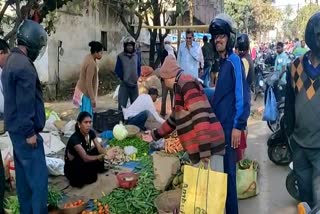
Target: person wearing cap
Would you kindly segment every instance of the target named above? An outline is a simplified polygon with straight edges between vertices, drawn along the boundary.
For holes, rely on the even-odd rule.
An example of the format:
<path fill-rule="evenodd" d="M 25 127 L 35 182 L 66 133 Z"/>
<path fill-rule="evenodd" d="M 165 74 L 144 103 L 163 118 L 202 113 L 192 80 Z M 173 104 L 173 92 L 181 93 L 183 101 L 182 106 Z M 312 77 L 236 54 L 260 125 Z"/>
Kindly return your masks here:
<path fill-rule="evenodd" d="M 220 57 L 219 64 L 220 65 L 219 74 L 213 98 L 213 107 L 214 111 L 222 125 L 224 131 L 226 143 L 226 152 L 224 158 L 224 169 L 228 176 L 228 182 L 226 208 L 226 214 L 238 214 L 237 186 L 236 183 L 236 150 L 239 146 L 242 132 L 244 132 L 247 126 L 247 121 L 250 114 L 250 91 L 246 79 L 242 62 L 238 55 L 233 52 L 236 40 L 236 30 L 232 19 L 227 14 L 218 14 L 212 21 L 209 27 L 209 31 L 214 41 L 214 49 L 218 52 Z"/>
<path fill-rule="evenodd" d="M 210 159 L 211 169 L 218 171 L 223 172 L 223 157 L 225 149 L 225 143 L 223 130 L 212 109 L 206 95 L 200 82 L 190 74 L 185 74 L 179 66 L 175 58 L 169 55 L 165 60 L 160 70 L 160 77 L 165 81 L 166 86 L 174 90 L 174 109 L 170 116 L 160 128 L 152 130 L 150 134 L 155 141 L 166 136 L 176 130 L 180 141 L 184 149 L 188 154 L 194 166 L 198 166 L 201 160 L 207 163 Z"/>
<path fill-rule="evenodd" d="M 20 208 L 20 213 L 31 213 L 44 214 L 48 213 L 47 205 L 48 191 L 48 174 L 42 137 L 39 133 L 43 130 L 46 121 L 42 88 L 37 72 L 33 63 L 37 57 L 44 53 L 47 43 L 47 34 L 42 26 L 35 22 L 30 20 L 24 20 L 19 27 L 17 31 L 17 47 L 13 48 L 3 69 L 2 78 L 4 101 L 4 117 L 5 125 L 13 145 L 15 170 L 16 174 L 16 184 L 17 192 Z"/>
<path fill-rule="evenodd" d="M 148 89 L 148 94 L 143 94 L 139 95 L 135 101 L 127 108 L 123 107 L 122 109 L 124 117 L 126 124 L 130 125 L 134 125 L 138 127 L 142 130 L 146 130 L 145 125 L 146 122 L 150 114 L 151 115 L 152 115 L 158 123 L 162 124 L 164 121 L 159 115 L 156 110 L 154 103 L 157 99 L 159 95 L 158 94 L 158 90 L 155 88 L 152 88 Z"/>
<path fill-rule="evenodd" d="M 162 87 L 160 78 L 156 75 L 154 70 L 152 67 L 143 65 L 141 68 L 141 75 L 138 80 L 138 82 L 139 94 L 148 93 L 148 90 L 151 88 L 156 88 L 158 92 L 158 95 L 161 96 L 162 92 Z"/>
<path fill-rule="evenodd" d="M 141 73 L 141 59 L 138 55 L 135 50 L 135 40 L 131 37 L 127 37 L 124 41 L 124 51 L 118 55 L 116 64 L 115 68 L 115 72 L 117 76 L 120 80 L 120 85 L 118 99 L 118 109 L 120 110 L 124 107 L 126 107 L 129 99 L 132 104 L 139 95 L 138 88 L 138 79 Z"/>

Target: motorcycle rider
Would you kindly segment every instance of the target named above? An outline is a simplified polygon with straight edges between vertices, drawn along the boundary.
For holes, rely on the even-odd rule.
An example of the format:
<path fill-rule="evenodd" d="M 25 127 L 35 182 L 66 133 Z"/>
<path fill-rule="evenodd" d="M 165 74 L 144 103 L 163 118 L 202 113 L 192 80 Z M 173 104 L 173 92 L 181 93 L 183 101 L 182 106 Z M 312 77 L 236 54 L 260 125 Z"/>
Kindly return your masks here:
<path fill-rule="evenodd" d="M 43 130 L 46 119 L 41 84 L 36 70 L 33 63 L 38 56 L 44 53 L 47 43 L 47 34 L 41 25 L 31 20 L 24 20 L 17 30 L 17 47 L 12 49 L 3 70 L 2 77 L 4 100 L 4 117 L 5 125 L 13 145 L 17 193 L 20 206 L 20 213 L 34 213 L 43 214 L 48 213 L 47 205 L 48 191 L 48 172 L 46 164 L 43 140 L 39 133 Z"/>
<path fill-rule="evenodd" d="M 254 78 L 254 64 L 251 56 L 249 52 L 250 48 L 250 43 L 249 36 L 246 34 L 241 34 L 237 37 L 236 48 L 238 50 L 238 54 L 240 57 L 243 63 L 246 77 L 247 82 L 249 87 L 252 86 Z"/>
<path fill-rule="evenodd" d="M 213 109 L 224 130 L 226 145 L 226 152 L 224 158 L 224 169 L 228 176 L 228 182 L 226 208 L 226 214 L 239 214 L 238 207 L 236 180 L 236 150 L 240 144 L 241 134 L 245 129 L 247 125 L 247 121 L 250 111 L 250 95 L 249 88 L 245 79 L 244 69 L 240 57 L 233 53 L 233 49 L 236 41 L 236 32 L 233 21 L 227 14 L 219 14 L 214 18 L 209 26 L 209 31 L 214 41 L 214 48 L 218 53 L 220 58 L 219 63 L 219 71 L 218 78 L 212 104 L 213 104 Z"/>
<path fill-rule="evenodd" d="M 290 140 L 290 145 L 293 152 L 293 166 L 298 182 L 298 187 L 301 200 L 308 203 L 311 207 L 320 206 L 320 133 L 320 125 L 319 121 L 320 113 L 320 86 L 319 88 L 320 77 L 320 12 L 316 12 L 308 21 L 305 32 L 305 40 L 310 50 L 303 56 L 295 60 L 292 65 L 291 70 L 287 72 L 287 82 L 285 106 L 285 124 L 286 132 Z"/>

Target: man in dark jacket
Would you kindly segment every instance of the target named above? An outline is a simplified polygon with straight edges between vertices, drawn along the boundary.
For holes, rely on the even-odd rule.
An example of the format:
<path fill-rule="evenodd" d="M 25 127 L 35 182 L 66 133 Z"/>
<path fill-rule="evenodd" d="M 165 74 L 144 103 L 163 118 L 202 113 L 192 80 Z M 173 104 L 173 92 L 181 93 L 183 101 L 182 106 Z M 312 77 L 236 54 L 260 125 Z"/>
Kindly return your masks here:
<path fill-rule="evenodd" d="M 204 82 L 204 84 L 208 87 L 210 84 L 210 74 L 211 68 L 215 58 L 214 50 L 211 43 L 209 43 L 207 35 L 203 37 L 203 41 L 204 45 L 202 47 L 202 51 L 204 59 L 204 73 L 201 78 Z"/>
<path fill-rule="evenodd" d="M 243 64 L 247 82 L 249 87 L 252 86 L 254 78 L 254 64 L 251 56 L 249 52 L 250 48 L 250 43 L 249 36 L 246 34 L 241 34 L 237 37 L 236 48 L 237 52 L 238 50 L 238 54 L 241 59 Z"/>
<path fill-rule="evenodd" d="M 297 177 L 299 193 L 301 201 L 307 202 L 311 207 L 316 206 L 320 207 L 320 125 L 319 121 L 320 115 L 320 66 L 320 12 L 316 12 L 309 20 L 306 27 L 305 36 L 305 40 L 311 51 L 307 52 L 304 56 L 296 59 L 291 66 L 291 71 L 287 71 L 287 81 L 285 105 L 285 123 L 286 133 L 290 140 L 290 145 L 293 151 L 293 165 L 294 171 Z"/>
<path fill-rule="evenodd" d="M 116 75 L 117 75 L 121 82 L 120 85 L 118 99 L 118 108 L 120 111 L 123 107 L 127 107 L 128 98 L 130 101 L 131 105 L 139 95 L 138 90 L 138 79 L 141 73 L 141 59 L 135 49 L 135 40 L 131 37 L 129 37 L 124 40 L 124 51 L 118 55 L 115 70 Z"/>
<path fill-rule="evenodd" d="M 4 92 L 4 99 L 5 103 L 4 110 L 4 116 L 6 128 L 9 133 L 13 146 L 17 193 L 20 206 L 20 213 L 36 213 L 43 214 L 47 213 L 48 175 L 42 137 L 38 134 L 43 130 L 45 123 L 45 111 L 41 86 L 36 69 L 32 62 L 39 56 L 41 49 L 45 48 L 47 44 L 47 35 L 42 26 L 37 23 L 30 20 L 24 20 L 20 26 L 17 33 L 17 41 L 18 47 L 14 48 L 8 58 L 2 74 L 2 80 Z"/>
<path fill-rule="evenodd" d="M 4 213 L 3 206 L 4 197 L 5 189 L 5 174 L 2 156 L 0 151 L 0 214 Z M 4 66 L 7 60 L 8 56 L 10 52 L 9 46 L 7 42 L 5 40 L 1 39 L 0 40 L 0 79 L 2 74 L 2 69 Z M 0 111 L 0 119 L 3 120 L 3 111 L 4 105 L 3 90 L 2 83 L 0 83 L 0 106 L 1 104 Z"/>
<path fill-rule="evenodd" d="M 236 181 L 236 150 L 240 144 L 241 132 L 245 130 L 250 112 L 250 99 L 249 88 L 245 79 L 244 69 L 241 60 L 237 55 L 232 52 L 235 45 L 236 37 L 233 21 L 230 17 L 225 14 L 221 14 L 216 16 L 209 26 L 209 31 L 214 39 L 215 49 L 219 54 L 220 58 L 219 62 L 220 66 L 218 77 L 213 100 L 213 109 L 224 130 L 226 145 L 226 152 L 224 158 L 224 169 L 228 176 L 227 200 L 226 205 L 226 214 L 238 214 L 238 207 Z"/>

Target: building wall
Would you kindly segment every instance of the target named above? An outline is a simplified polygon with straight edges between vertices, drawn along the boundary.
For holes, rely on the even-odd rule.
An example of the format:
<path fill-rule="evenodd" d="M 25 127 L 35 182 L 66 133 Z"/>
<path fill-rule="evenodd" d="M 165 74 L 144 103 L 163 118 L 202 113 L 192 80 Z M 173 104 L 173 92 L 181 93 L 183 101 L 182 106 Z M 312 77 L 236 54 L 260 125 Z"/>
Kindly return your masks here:
<path fill-rule="evenodd" d="M 107 49 L 104 53 L 102 60 L 99 61 L 100 72 L 103 72 L 113 70 L 117 54 L 122 51 L 122 40 L 127 34 L 120 21 L 109 9 L 107 5 L 99 5 L 99 9 L 95 9 L 84 0 L 84 10 L 79 14 L 74 13 L 67 11 L 65 7 L 58 11 L 58 21 L 55 25 L 57 31 L 49 37 L 47 52 L 43 58 L 35 63 L 41 80 L 50 84 L 56 84 L 58 75 L 58 47 L 59 41 L 62 41 L 62 46 L 64 50 L 63 56 L 60 56 L 59 69 L 59 77 L 62 82 L 70 79 L 77 79 L 81 64 L 83 59 L 90 51 L 88 44 L 91 40 L 101 41 L 101 31 L 105 31 L 107 35 Z"/>
<path fill-rule="evenodd" d="M 205 24 L 209 24 L 214 17 L 215 16 L 218 14 L 223 12 L 224 10 L 224 0 L 194 0 L 194 16 L 198 19 L 203 23 Z"/>

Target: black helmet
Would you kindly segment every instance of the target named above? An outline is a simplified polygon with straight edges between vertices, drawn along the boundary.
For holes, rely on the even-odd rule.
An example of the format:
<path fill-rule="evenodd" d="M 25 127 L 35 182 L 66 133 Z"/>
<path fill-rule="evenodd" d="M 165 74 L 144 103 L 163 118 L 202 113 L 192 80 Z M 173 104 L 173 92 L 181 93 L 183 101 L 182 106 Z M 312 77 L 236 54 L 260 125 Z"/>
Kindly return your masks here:
<path fill-rule="evenodd" d="M 250 43 L 249 38 L 247 34 L 240 34 L 237 38 L 236 46 L 238 47 L 239 51 L 248 51 L 249 49 Z"/>
<path fill-rule="evenodd" d="M 235 47 L 236 39 L 236 30 L 234 24 L 232 20 L 228 15 L 224 14 L 218 14 L 211 22 L 209 28 L 209 32 L 212 36 L 213 39 L 215 35 L 226 34 L 228 37 L 227 49 L 230 50 L 234 48 Z"/>
<path fill-rule="evenodd" d="M 308 46 L 312 52 L 319 54 L 320 54 L 320 12 L 317 12 L 310 18 L 307 24 L 305 32 L 305 41 Z"/>
<path fill-rule="evenodd" d="M 27 56 L 33 61 L 38 57 L 42 49 L 43 53 L 47 45 L 47 34 L 43 27 L 39 24 L 38 23 L 31 20 L 24 20 L 19 27 L 17 33 L 17 39 L 18 45 L 21 45 L 26 46 L 27 50 Z"/>

